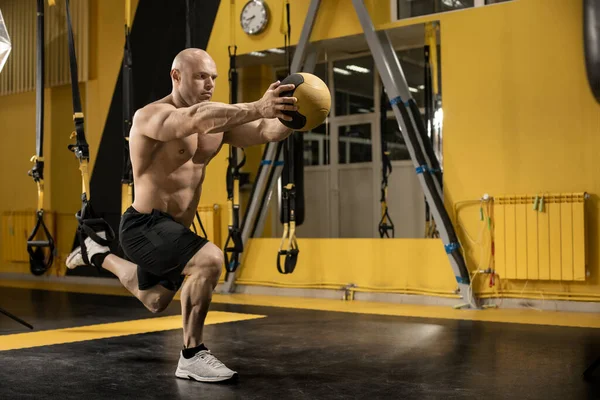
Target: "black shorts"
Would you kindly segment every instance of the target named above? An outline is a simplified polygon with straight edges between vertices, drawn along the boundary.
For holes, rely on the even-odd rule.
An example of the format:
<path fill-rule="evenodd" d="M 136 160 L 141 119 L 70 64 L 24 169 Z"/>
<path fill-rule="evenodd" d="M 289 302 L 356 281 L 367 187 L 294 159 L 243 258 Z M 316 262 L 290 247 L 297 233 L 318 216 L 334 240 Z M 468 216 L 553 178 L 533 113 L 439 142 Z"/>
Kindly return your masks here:
<path fill-rule="evenodd" d="M 137 265 L 138 280 L 140 290 L 146 290 L 158 284 L 170 290 L 177 291 L 182 285 L 184 278 L 182 272 L 190 259 L 209 241 L 197 235 L 187 227 L 176 221 L 168 214 L 154 209 L 148 214 L 138 212 L 133 207 L 129 207 L 121 218 L 119 233 L 120 244 L 127 258 Z"/>

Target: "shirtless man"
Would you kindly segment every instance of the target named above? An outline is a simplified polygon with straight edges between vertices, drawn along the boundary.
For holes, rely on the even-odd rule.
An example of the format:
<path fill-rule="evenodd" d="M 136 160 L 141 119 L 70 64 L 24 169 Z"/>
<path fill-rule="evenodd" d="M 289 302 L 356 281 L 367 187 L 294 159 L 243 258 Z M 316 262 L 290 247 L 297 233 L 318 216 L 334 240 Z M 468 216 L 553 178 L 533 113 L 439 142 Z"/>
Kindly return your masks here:
<path fill-rule="evenodd" d="M 171 75 L 173 88 L 170 95 L 146 106 L 136 112 L 130 134 L 130 150 L 135 186 L 135 201 L 122 217 L 119 230 L 119 240 L 126 256 L 131 262 L 111 254 L 109 248 L 100 245 L 89 238 L 84 241 L 90 262 L 115 274 L 123 285 L 154 314 L 166 309 L 187 276 L 180 295 L 183 321 L 183 345 L 175 375 L 180 378 L 209 382 L 225 381 L 237 374 L 218 361 L 203 344 L 203 327 L 214 289 L 220 276 L 224 263 L 223 253 L 218 247 L 193 233 L 190 229 L 200 198 L 206 166 L 225 143 L 241 148 L 286 139 L 292 132 L 277 119 L 292 120 L 281 111 L 296 111 L 296 97 L 280 97 L 280 93 L 293 89 L 293 85 L 272 84 L 259 101 L 229 105 L 211 101 L 217 75 L 216 63 L 205 51 L 198 49 L 186 49 L 179 53 L 173 61 Z M 67 257 L 66 266 L 71 269 L 84 264 L 80 247 Z"/>

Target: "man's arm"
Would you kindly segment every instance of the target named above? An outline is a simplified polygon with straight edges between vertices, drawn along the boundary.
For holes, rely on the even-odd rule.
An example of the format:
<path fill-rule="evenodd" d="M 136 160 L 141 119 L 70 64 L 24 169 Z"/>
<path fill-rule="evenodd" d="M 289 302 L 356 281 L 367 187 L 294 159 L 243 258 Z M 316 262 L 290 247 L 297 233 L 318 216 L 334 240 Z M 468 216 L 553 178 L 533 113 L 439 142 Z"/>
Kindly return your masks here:
<path fill-rule="evenodd" d="M 205 102 L 184 108 L 177 108 L 170 104 L 157 103 L 147 106 L 135 113 L 133 123 L 137 131 L 153 139 L 164 142 L 177 139 L 181 139 L 196 133 L 206 133 L 210 134 L 228 131 L 238 126 L 264 118 L 274 118 L 278 117 L 288 119 L 281 111 L 286 110 L 295 110 L 295 98 L 279 97 L 281 92 L 294 89 L 294 85 L 279 85 L 279 82 L 274 82 L 260 100 L 250 103 L 228 104 L 216 102 Z"/>
<path fill-rule="evenodd" d="M 246 103 L 230 105 L 216 102 L 206 102 L 183 108 L 176 108 L 169 104 L 152 104 L 135 113 L 133 123 L 137 130 L 146 136 L 156 140 L 164 142 L 177 139 L 181 139 L 196 133 L 217 133 L 262 118 L 259 107 L 256 103 Z"/>
<path fill-rule="evenodd" d="M 236 147 L 244 148 L 246 147 L 280 141 L 288 137 L 293 131 L 285 126 L 278 119 L 262 119 L 254 121 L 235 127 L 224 133 L 223 141 Z"/>

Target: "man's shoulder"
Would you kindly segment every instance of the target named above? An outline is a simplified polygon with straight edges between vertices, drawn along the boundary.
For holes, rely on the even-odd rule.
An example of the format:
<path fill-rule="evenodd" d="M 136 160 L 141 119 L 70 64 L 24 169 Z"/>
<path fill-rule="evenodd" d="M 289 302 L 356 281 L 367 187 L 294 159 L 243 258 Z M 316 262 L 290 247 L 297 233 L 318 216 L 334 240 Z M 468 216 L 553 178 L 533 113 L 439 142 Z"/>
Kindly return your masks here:
<path fill-rule="evenodd" d="M 148 104 L 140 108 L 137 112 L 141 114 L 153 114 L 157 112 L 163 111 L 176 110 L 176 107 L 171 103 L 163 100 L 159 100 Z"/>

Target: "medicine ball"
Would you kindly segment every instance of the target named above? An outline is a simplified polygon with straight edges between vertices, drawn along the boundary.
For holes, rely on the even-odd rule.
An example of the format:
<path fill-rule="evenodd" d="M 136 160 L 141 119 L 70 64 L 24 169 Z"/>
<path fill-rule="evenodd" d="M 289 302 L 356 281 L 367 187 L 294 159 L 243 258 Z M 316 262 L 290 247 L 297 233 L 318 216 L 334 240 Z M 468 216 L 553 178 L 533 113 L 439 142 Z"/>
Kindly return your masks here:
<path fill-rule="evenodd" d="M 323 123 L 329 113 L 331 104 L 331 99 L 329 89 L 325 83 L 318 77 L 309 73 L 302 72 L 291 74 L 281 82 L 282 85 L 289 84 L 294 84 L 295 88 L 291 91 L 281 92 L 280 97 L 297 97 L 297 111 L 283 111 L 283 113 L 293 118 L 292 122 L 279 119 L 284 125 L 296 131 L 303 132 L 309 131 L 317 127 Z"/>

